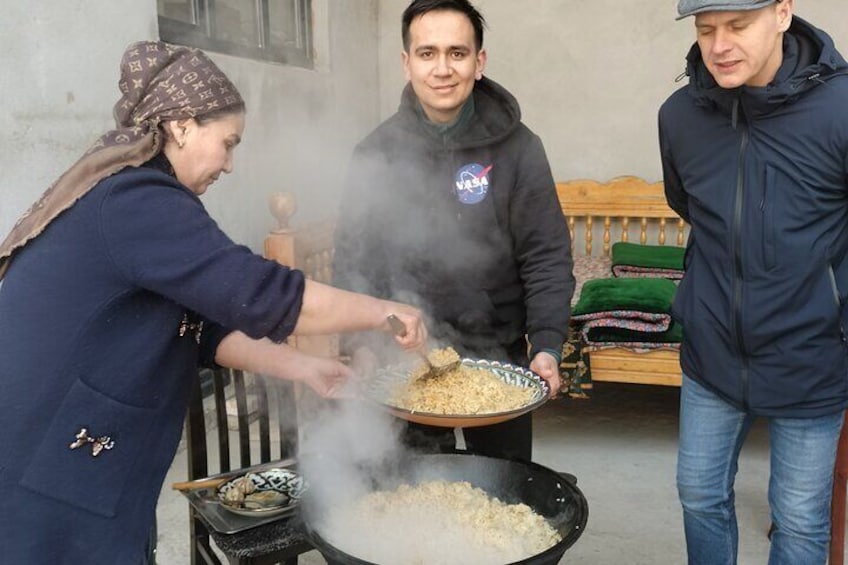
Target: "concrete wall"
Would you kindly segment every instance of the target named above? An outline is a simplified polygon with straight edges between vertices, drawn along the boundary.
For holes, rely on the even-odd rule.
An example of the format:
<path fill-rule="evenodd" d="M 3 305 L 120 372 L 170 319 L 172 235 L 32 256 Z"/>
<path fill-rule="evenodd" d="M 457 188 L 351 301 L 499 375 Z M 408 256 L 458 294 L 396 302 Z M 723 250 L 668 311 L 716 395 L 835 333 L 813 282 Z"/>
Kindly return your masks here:
<path fill-rule="evenodd" d="M 232 238 L 261 251 L 262 240 L 272 223 L 266 202 L 271 190 L 296 191 L 300 202 L 298 216 L 307 219 L 324 213 L 323 204 L 336 193 L 353 143 L 379 121 L 377 95 L 377 0 L 313 0 L 317 69 L 306 70 L 209 53 L 237 85 L 247 101 L 248 113 L 244 141 L 236 153 L 235 172 L 216 183 L 203 199 L 210 211 Z M 0 34 L 0 156 L 0 238 L 5 237 L 15 221 L 54 179 L 76 160 L 101 133 L 113 127 L 112 108 L 118 97 L 118 66 L 124 48 L 134 40 L 159 38 L 155 0 L 64 0 L 60 2 L 4 2 Z"/>
<path fill-rule="evenodd" d="M 521 104 L 524 122 L 543 139 L 556 179 L 588 177 L 603 180 L 623 174 L 635 174 L 652 181 L 660 180 L 661 174 L 657 144 L 656 111 L 668 95 L 685 82 L 675 84 L 674 80 L 685 68 L 685 56 L 695 37 L 692 19 L 675 22 L 677 0 L 528 0 L 520 2 L 501 0 L 473 0 L 489 24 L 483 40 L 490 56 L 486 74 L 509 89 Z M 400 62 L 400 18 L 408 0 L 380 0 L 380 83 L 381 114 L 386 117 L 395 111 L 404 82 Z M 829 31 L 844 54 L 848 49 L 848 18 L 843 17 L 846 0 L 796 0 L 796 13 Z"/>
<path fill-rule="evenodd" d="M 683 70 L 684 56 L 694 36 L 691 20 L 674 22 L 676 0 L 591 0 L 476 0 L 489 23 L 485 42 L 490 56 L 487 74 L 510 89 L 521 103 L 525 122 L 543 138 L 557 179 L 588 177 L 603 179 L 626 173 L 657 181 L 660 177 L 655 127 L 657 106 L 678 86 L 673 80 Z M 272 224 L 265 201 L 272 190 L 292 190 L 300 198 L 298 217 L 305 221 L 333 210 L 352 145 L 396 108 L 403 83 L 400 61 L 400 15 L 408 0 L 313 0 L 317 59 L 317 70 L 306 70 L 211 54 L 244 94 L 249 108 L 245 139 L 236 156 L 236 172 L 218 182 L 204 198 L 208 209 L 234 239 L 260 251 L 263 237 Z M 60 2 L 4 2 L 0 34 L 0 235 L 4 236 L 27 206 L 104 131 L 112 127 L 111 109 L 117 98 L 118 62 L 125 46 L 134 40 L 158 37 L 155 0 L 64 0 Z M 845 0 L 797 0 L 797 13 L 827 28 L 843 50 L 848 50 L 848 19 L 839 17 Z"/>

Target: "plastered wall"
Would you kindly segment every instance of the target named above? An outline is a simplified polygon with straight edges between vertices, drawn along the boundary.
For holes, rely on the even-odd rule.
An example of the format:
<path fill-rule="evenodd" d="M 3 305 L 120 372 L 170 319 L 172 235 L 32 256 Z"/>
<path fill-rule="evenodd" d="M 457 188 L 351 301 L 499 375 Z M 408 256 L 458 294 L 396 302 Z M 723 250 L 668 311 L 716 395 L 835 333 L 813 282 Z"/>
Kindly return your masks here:
<path fill-rule="evenodd" d="M 586 177 L 605 179 L 622 174 L 636 174 L 652 181 L 660 179 L 656 134 L 657 107 L 679 85 L 673 81 L 684 69 L 684 56 L 694 38 L 692 19 L 675 22 L 675 0 L 477 0 L 477 4 L 489 22 L 485 41 L 489 54 L 488 75 L 510 89 L 521 103 L 525 122 L 543 138 L 556 179 Z M 232 238 L 258 251 L 272 222 L 266 203 L 272 190 L 292 190 L 299 199 L 298 217 L 304 221 L 334 212 L 350 150 L 354 143 L 395 110 L 404 81 L 400 63 L 400 15 L 408 0 L 313 0 L 317 69 L 306 70 L 211 54 L 244 94 L 249 108 L 245 140 L 237 152 L 235 172 L 219 181 L 204 199 L 211 213 Z M 104 131 L 112 126 L 111 109 L 117 98 L 118 62 L 125 46 L 134 40 L 158 38 L 155 0 L 76 0 L 24 2 L 3 1 L 0 42 L 0 236 L 4 236 L 32 201 Z M 827 29 L 844 52 L 848 47 L 848 18 L 842 17 L 846 0 L 797 0 L 796 12 Z"/>
<path fill-rule="evenodd" d="M 379 121 L 377 53 L 377 0 L 313 0 L 313 19 L 315 30 L 316 70 L 306 70 L 209 53 L 236 84 L 246 100 L 248 111 L 244 140 L 236 153 L 235 172 L 217 182 L 203 199 L 208 209 L 232 238 L 258 251 L 273 222 L 266 203 L 272 190 L 292 190 L 299 198 L 298 216 L 305 220 L 322 214 L 339 189 L 346 159 L 354 142 Z M 118 97 L 119 62 L 125 47 L 135 40 L 159 38 L 155 0 L 77 0 L 22 2 L 3 1 L 0 31 L 0 237 L 4 237 L 21 214 L 61 172 L 71 165 L 99 135 L 113 127 L 112 108 Z"/>
<path fill-rule="evenodd" d="M 507 87 L 521 103 L 524 121 L 543 139 L 556 179 L 587 178 L 605 180 L 621 174 L 635 174 L 654 182 L 661 179 L 656 129 L 656 111 L 668 95 L 686 82 L 675 83 L 675 78 L 685 70 L 685 56 L 695 37 L 692 18 L 675 22 L 677 0 L 472 0 L 489 23 L 483 40 L 489 56 L 487 75 Z M 395 111 L 404 82 L 400 62 L 400 18 L 408 0 L 380 0 L 380 113 L 385 117 Z M 831 33 L 844 55 L 848 48 L 848 23 L 845 0 L 796 0 L 796 13 Z"/>

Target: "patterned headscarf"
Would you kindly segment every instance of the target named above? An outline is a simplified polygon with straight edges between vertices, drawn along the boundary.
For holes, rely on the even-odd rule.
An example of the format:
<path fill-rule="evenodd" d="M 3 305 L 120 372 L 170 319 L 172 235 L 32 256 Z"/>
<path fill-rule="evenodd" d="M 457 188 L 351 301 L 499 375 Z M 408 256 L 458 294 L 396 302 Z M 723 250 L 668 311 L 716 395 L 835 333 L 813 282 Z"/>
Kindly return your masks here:
<path fill-rule="evenodd" d="M 140 166 L 161 152 L 164 141 L 159 126 L 162 122 L 199 116 L 236 106 L 244 107 L 244 102 L 236 88 L 218 67 L 201 50 L 151 41 L 133 43 L 123 54 L 119 87 L 122 95 L 114 107 L 116 128 L 100 137 L 81 158 L 55 181 L 17 222 L 0 247 L 0 280 L 8 267 L 13 253 L 41 233 L 52 220 L 72 206 L 101 180 L 128 166 Z"/>

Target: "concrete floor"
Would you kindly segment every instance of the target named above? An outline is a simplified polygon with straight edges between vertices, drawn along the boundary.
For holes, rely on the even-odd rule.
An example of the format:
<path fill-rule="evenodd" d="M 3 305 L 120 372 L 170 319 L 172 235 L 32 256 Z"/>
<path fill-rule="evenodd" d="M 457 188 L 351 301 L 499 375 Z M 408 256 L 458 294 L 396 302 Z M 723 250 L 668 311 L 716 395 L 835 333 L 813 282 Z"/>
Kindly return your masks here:
<path fill-rule="evenodd" d="M 590 400 L 559 399 L 550 401 L 534 414 L 534 461 L 553 469 L 573 473 L 590 506 L 586 533 L 565 553 L 562 563 L 578 565 L 685 563 L 686 559 L 681 516 L 674 483 L 679 392 L 677 388 L 598 383 Z M 766 492 L 769 468 L 766 430 L 761 421 L 753 429 L 742 451 L 736 491 L 740 538 L 739 561 L 741 565 L 766 563 L 769 548 L 766 536 L 769 520 Z M 182 450 L 177 456 L 161 493 L 158 510 L 159 535 L 157 556 L 160 565 L 188 565 L 188 501 L 169 487 L 172 482 L 185 479 L 185 454 Z M 326 561 L 316 552 L 309 552 L 300 558 L 301 565 L 323 565 Z"/>

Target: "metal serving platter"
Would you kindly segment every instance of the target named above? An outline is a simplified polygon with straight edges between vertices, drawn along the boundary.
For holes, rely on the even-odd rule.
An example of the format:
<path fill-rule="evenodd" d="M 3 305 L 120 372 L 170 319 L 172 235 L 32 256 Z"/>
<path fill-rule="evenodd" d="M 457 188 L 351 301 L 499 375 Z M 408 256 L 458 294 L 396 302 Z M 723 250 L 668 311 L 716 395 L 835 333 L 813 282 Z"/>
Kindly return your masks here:
<path fill-rule="evenodd" d="M 211 528 L 223 534 L 231 534 L 239 532 L 282 519 L 288 519 L 296 513 L 298 508 L 298 504 L 293 504 L 276 512 L 266 513 L 243 514 L 234 512 L 219 500 L 217 484 L 206 487 L 192 488 L 189 482 L 187 488 L 181 491 L 206 524 Z M 296 469 L 296 462 L 293 458 L 262 464 L 228 473 L 216 475 L 193 481 L 199 485 L 209 484 L 211 480 L 218 478 L 228 480 L 237 478 L 249 472 L 257 473 L 276 468 Z"/>

